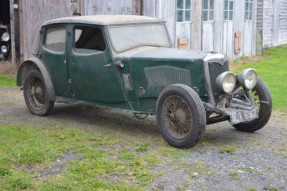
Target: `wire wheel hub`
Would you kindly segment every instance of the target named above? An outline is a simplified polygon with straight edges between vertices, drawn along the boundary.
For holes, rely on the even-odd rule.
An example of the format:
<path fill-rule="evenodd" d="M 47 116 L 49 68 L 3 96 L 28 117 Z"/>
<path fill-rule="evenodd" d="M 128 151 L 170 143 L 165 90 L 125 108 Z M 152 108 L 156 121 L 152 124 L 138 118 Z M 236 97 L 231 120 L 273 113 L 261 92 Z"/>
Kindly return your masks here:
<path fill-rule="evenodd" d="M 178 139 L 182 139 L 186 137 L 191 129 L 192 126 L 192 122 L 191 111 L 187 103 L 181 98 L 177 96 L 169 96 L 165 101 L 163 105 L 163 111 L 162 116 L 164 125 L 169 133 L 175 138 Z"/>

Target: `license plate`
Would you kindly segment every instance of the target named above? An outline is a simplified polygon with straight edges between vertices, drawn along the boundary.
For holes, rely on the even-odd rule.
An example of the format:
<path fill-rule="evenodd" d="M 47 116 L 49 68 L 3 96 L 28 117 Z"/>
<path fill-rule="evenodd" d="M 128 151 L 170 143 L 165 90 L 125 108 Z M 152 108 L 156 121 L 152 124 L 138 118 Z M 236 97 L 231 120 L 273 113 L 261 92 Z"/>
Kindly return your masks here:
<path fill-rule="evenodd" d="M 255 108 L 249 111 L 243 110 L 237 110 L 233 112 L 228 112 L 230 115 L 230 120 L 231 124 L 236 124 L 244 122 L 249 122 L 257 118 L 258 118 L 258 112 L 257 108 Z"/>

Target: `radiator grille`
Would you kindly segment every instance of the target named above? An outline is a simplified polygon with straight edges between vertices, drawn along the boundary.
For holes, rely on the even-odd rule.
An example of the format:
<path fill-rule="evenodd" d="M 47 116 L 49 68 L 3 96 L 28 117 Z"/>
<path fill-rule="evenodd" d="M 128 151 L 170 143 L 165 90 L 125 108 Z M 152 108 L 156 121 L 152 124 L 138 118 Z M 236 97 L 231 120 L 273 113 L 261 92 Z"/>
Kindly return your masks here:
<path fill-rule="evenodd" d="M 148 87 L 165 87 L 169 85 L 177 83 L 189 85 L 190 86 L 191 85 L 191 81 L 190 74 L 189 70 L 183 69 L 178 68 L 169 66 L 160 66 L 156 67 L 152 67 L 146 68 L 144 70 L 148 85 Z"/>

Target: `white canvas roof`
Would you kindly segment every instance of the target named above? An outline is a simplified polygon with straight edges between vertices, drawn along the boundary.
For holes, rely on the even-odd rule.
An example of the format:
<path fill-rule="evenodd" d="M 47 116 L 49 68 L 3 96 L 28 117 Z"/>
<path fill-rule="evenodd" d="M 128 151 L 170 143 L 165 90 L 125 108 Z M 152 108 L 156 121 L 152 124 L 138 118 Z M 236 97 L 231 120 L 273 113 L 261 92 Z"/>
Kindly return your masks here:
<path fill-rule="evenodd" d="M 165 21 L 155 18 L 143 16 L 127 15 L 97 15 L 93 16 L 81 16 L 69 17 L 65 17 L 47 21 L 42 26 L 47 25 L 61 23 L 85 23 L 89 24 L 106 25 L 128 24 L 145 23 L 163 22 Z"/>

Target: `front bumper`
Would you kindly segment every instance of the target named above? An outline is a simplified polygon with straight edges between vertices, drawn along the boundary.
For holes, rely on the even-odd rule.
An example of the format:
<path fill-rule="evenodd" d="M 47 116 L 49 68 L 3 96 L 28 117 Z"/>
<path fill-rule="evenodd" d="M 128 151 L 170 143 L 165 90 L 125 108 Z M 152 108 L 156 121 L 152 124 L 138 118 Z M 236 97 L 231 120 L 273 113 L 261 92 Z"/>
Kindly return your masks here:
<path fill-rule="evenodd" d="M 234 93 L 226 94 L 225 96 L 221 97 L 220 102 L 219 102 L 216 107 L 211 104 L 206 103 L 204 104 L 207 116 L 207 120 L 208 124 L 210 124 L 226 120 L 229 120 L 232 125 L 234 125 L 240 123 L 247 123 L 252 121 L 258 118 L 259 116 L 259 109 L 256 103 L 255 102 L 254 97 L 246 90 L 242 90 L 238 89 L 233 92 Z"/>
<path fill-rule="evenodd" d="M 255 106 L 254 108 L 250 110 L 236 109 L 227 108 L 223 110 L 226 114 L 227 115 L 229 116 L 229 120 L 232 125 L 238 124 L 239 123 L 250 122 L 259 117 L 258 114 L 258 110 Z"/>
<path fill-rule="evenodd" d="M 235 108 L 219 108 L 215 107 L 210 104 L 204 104 L 207 115 L 207 123 L 210 124 L 211 124 L 227 120 L 233 125 L 240 123 L 247 123 L 252 121 L 258 118 L 259 116 L 259 109 L 255 106 L 249 109 Z"/>

